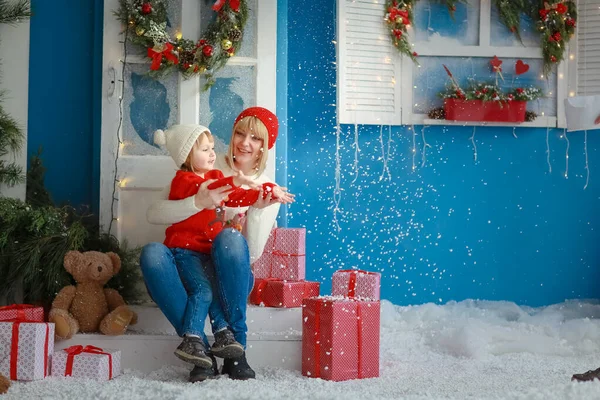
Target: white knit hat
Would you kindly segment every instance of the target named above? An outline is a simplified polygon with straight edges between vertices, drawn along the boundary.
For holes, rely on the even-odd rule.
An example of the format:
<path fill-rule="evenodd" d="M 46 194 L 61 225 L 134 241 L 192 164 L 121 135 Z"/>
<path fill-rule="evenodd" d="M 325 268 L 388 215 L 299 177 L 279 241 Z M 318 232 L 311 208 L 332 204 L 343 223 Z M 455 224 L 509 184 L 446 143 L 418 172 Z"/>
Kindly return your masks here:
<path fill-rule="evenodd" d="M 194 144 L 199 136 L 206 131 L 211 132 L 207 127 L 200 125 L 189 125 L 174 125 L 165 131 L 158 129 L 154 134 L 154 142 L 159 145 L 163 146 L 165 145 L 178 168 L 185 162 L 192 149 Z"/>

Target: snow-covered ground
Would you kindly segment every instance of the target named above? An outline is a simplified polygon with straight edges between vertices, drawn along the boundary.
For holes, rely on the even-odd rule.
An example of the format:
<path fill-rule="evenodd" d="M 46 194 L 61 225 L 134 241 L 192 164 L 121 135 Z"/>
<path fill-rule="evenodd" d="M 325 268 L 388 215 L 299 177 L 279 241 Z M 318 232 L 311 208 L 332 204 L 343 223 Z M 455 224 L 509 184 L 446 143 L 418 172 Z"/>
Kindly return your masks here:
<path fill-rule="evenodd" d="M 295 399 L 352 399 L 356 398 L 387 399 L 535 399 L 543 400 L 560 399 L 600 399 L 600 382 L 574 383 L 570 381 L 571 375 L 600 367 L 600 307 L 597 303 L 573 301 L 542 308 L 521 307 L 508 302 L 467 301 L 442 305 L 430 304 L 400 308 L 384 301 L 382 305 L 381 350 L 381 378 L 340 382 L 332 382 L 302 377 L 300 373 L 267 368 L 257 370 L 258 380 L 239 382 L 224 378 L 193 384 L 186 383 L 188 371 L 179 367 L 167 366 L 148 375 L 126 370 L 124 375 L 107 383 L 61 378 L 49 378 L 43 381 L 14 384 L 4 399 L 252 399 L 290 398 Z"/>

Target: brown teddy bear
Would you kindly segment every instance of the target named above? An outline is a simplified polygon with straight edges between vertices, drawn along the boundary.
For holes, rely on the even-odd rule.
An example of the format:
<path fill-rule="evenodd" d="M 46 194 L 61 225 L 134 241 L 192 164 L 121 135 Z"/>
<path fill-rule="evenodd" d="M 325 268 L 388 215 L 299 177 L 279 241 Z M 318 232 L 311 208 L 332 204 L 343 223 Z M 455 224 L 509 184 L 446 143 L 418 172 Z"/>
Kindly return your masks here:
<path fill-rule="evenodd" d="M 111 252 L 105 253 L 90 251 L 82 253 L 77 251 L 69 251 L 64 258 L 64 267 L 75 279 L 78 285 L 63 287 L 53 302 L 49 315 L 49 321 L 55 323 L 55 333 L 58 340 L 68 339 L 80 331 L 86 333 L 99 331 L 106 335 L 119 335 L 124 333 L 129 325 L 137 323 L 137 314 L 128 308 L 120 294 L 114 289 L 105 289 L 104 285 L 120 270 L 121 262 L 118 255 Z"/>
<path fill-rule="evenodd" d="M 0 375 L 0 394 L 3 394 L 7 392 L 9 388 L 11 383 L 10 380 L 1 374 Z"/>

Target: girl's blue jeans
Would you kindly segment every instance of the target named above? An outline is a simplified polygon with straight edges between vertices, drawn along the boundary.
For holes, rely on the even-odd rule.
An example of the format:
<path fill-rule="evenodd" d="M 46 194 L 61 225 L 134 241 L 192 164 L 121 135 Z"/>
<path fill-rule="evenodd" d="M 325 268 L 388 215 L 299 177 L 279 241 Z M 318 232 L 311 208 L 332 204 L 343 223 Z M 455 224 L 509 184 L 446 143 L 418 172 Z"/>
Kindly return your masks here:
<path fill-rule="evenodd" d="M 247 300 L 253 284 L 248 247 L 245 239 L 237 230 L 229 228 L 224 230 L 214 239 L 211 256 L 181 249 L 170 249 L 160 243 L 148 243 L 142 250 L 140 261 L 141 268 L 149 294 L 179 334 L 192 333 L 199 334 L 208 348 L 208 343 L 202 325 L 198 325 L 198 321 L 193 322 L 195 328 L 188 322 L 194 318 L 187 318 L 188 323 L 186 327 L 186 314 L 189 307 L 206 307 L 211 318 L 213 332 L 225 326 L 229 326 L 238 342 L 245 347 L 247 330 L 246 319 Z M 178 260 L 195 266 L 193 276 L 189 273 L 181 273 L 183 269 L 177 267 Z M 193 284 L 199 288 L 192 296 L 188 296 L 188 291 Z M 197 315 L 206 315 L 206 311 L 200 311 Z M 210 262 L 204 262 L 204 256 Z"/>

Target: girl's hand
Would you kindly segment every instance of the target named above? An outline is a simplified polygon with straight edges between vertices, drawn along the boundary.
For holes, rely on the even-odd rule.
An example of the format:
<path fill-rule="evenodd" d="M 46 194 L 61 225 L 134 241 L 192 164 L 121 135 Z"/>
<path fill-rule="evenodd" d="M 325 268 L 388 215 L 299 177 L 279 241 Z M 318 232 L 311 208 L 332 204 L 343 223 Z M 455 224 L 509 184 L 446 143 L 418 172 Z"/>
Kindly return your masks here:
<path fill-rule="evenodd" d="M 240 186 L 245 185 L 249 187 L 250 189 L 257 190 L 262 186 L 258 184 L 257 184 L 255 180 L 250 177 L 244 175 L 242 171 L 240 170 L 233 180 L 236 186 Z"/>
<path fill-rule="evenodd" d="M 272 191 L 273 197 L 275 197 L 277 201 L 283 204 L 286 204 L 293 203 L 295 195 L 291 194 L 292 193 L 287 192 L 287 188 L 278 186 L 274 186 Z"/>
<path fill-rule="evenodd" d="M 261 188 L 259 191 L 259 195 L 258 200 L 251 206 L 257 209 L 263 209 L 269 206 L 279 202 L 275 197 L 274 199 L 273 193 L 269 192 L 265 198 L 264 195 L 264 190 Z"/>
<path fill-rule="evenodd" d="M 221 204 L 227 196 L 229 192 L 233 190 L 231 186 L 227 185 L 217 188 L 210 190 L 207 187 L 212 183 L 216 181 L 215 179 L 211 179 L 206 181 L 201 184 L 198 191 L 195 196 L 194 203 L 198 209 L 213 209 Z"/>

